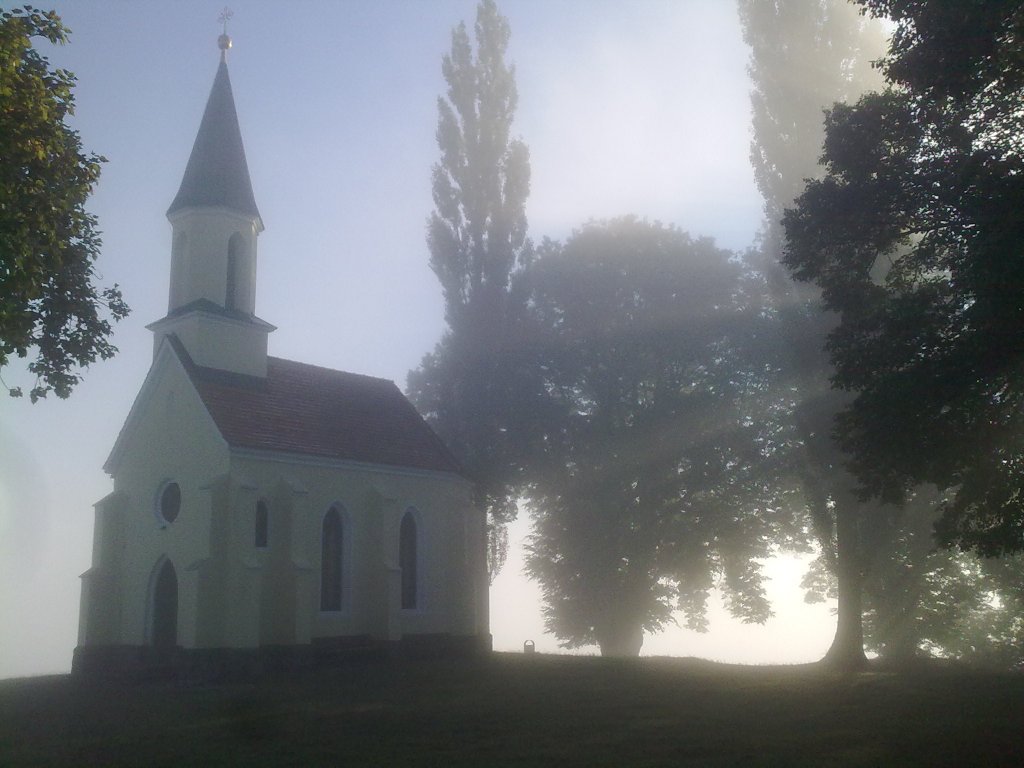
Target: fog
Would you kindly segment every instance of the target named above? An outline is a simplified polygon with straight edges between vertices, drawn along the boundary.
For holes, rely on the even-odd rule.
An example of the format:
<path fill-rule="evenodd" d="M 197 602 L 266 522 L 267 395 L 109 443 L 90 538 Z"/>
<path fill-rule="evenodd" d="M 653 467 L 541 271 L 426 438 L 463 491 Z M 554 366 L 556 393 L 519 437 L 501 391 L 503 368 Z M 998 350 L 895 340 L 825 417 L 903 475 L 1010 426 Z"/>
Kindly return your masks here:
<path fill-rule="evenodd" d="M 445 91 L 439 65 L 455 23 L 475 17 L 471 0 L 424 2 L 299 3 L 288 13 L 267 2 L 235 3 L 229 66 L 255 195 L 267 228 L 259 242 L 257 314 L 279 327 L 270 340 L 271 355 L 392 379 L 399 384 L 441 337 L 445 326 L 440 288 L 429 268 L 424 226 L 431 209 L 430 168 L 436 161 L 436 97 Z M 99 217 L 104 243 L 99 269 L 104 284 L 119 283 L 133 312 L 116 330 L 117 358 L 91 367 L 68 401 L 0 400 L 0 677 L 67 671 L 76 641 L 80 574 L 90 567 L 93 505 L 112 489 L 101 468 L 150 365 L 153 343 L 145 325 L 166 313 L 171 233 L 163 215 L 181 179 L 217 63 L 215 14 L 207 3 L 143 4 L 58 2 L 56 8 L 73 32 L 70 45 L 43 53 L 77 74 L 75 125 L 86 148 L 109 158 L 90 208 Z M 716 0 L 678 2 L 567 0 L 555 4 L 508 0 L 499 5 L 513 29 L 511 47 L 520 97 L 513 131 L 529 146 L 533 181 L 527 207 L 531 237 L 565 239 L 585 222 L 629 214 L 671 224 L 737 252 L 753 245 L 764 216 L 751 165 L 749 54 L 733 4 Z M 643 653 L 759 663 L 813 661 L 825 652 L 834 632 L 833 601 L 807 606 L 799 583 L 811 555 L 778 557 L 765 566 L 773 615 L 763 626 L 743 624 L 729 615 L 713 592 L 707 634 L 675 626 L 645 638 Z M 496 650 L 519 650 L 528 638 L 542 651 L 559 651 L 558 639 L 543 631 L 539 589 L 523 575 L 522 543 L 531 525 L 525 513 L 511 528 L 512 552 L 491 593 L 491 624 Z M 7 387 L 32 384 L 17 362 L 2 372 Z"/>

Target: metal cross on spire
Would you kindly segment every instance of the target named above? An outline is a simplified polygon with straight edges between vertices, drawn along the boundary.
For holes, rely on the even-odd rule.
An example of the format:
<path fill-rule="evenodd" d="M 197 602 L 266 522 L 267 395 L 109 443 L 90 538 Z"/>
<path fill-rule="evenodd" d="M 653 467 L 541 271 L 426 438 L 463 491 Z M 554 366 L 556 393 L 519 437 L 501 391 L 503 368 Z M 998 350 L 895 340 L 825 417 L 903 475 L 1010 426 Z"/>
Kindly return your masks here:
<path fill-rule="evenodd" d="M 227 33 L 227 26 L 228 22 L 233 16 L 233 12 L 229 7 L 225 6 L 218 17 L 218 21 L 222 23 L 223 27 L 223 31 L 218 40 L 218 46 L 221 51 L 221 55 L 222 61 L 226 59 L 226 53 L 232 46 L 232 42 Z"/>

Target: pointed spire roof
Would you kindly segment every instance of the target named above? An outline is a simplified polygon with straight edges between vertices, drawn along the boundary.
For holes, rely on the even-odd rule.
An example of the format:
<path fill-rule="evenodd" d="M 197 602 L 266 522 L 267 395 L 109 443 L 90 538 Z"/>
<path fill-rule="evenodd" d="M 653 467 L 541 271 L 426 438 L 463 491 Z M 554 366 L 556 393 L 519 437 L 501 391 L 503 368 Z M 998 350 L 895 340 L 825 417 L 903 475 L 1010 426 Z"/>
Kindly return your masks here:
<path fill-rule="evenodd" d="M 167 212 L 168 216 L 181 209 L 192 207 L 221 207 L 259 219 L 258 227 L 262 230 L 262 221 L 254 198 L 225 58 L 222 54 L 219 66 L 189 160 L 178 192 Z"/>

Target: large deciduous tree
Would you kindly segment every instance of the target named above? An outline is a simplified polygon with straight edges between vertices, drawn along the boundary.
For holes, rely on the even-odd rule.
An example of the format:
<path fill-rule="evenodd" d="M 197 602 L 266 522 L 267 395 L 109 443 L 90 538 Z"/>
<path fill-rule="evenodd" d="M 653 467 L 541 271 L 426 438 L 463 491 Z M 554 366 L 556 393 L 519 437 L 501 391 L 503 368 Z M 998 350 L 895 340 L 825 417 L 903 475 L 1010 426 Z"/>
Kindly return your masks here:
<path fill-rule="evenodd" d="M 834 102 L 847 99 L 882 82 L 870 62 L 884 51 L 880 28 L 868 24 L 845 0 L 738 0 L 744 38 L 751 49 L 750 65 L 753 139 L 750 152 L 755 179 L 764 200 L 766 220 L 760 238 L 760 263 L 773 293 L 775 314 L 785 350 L 779 359 L 778 387 L 792 397 L 792 416 L 803 451 L 796 470 L 802 485 L 804 502 L 821 549 L 821 565 L 837 575 L 839 607 L 836 637 L 826 658 L 839 666 L 855 667 L 866 663 L 863 648 L 861 584 L 869 556 L 860 540 L 858 521 L 868 513 L 851 492 L 856 481 L 844 470 L 845 457 L 831 437 L 834 418 L 845 398 L 831 389 L 829 380 L 832 370 L 823 347 L 835 319 L 822 311 L 818 290 L 792 282 L 780 263 L 785 239 L 781 224 L 783 213 L 801 191 L 806 179 L 822 175 L 818 160 L 824 135 L 824 110 Z"/>
<path fill-rule="evenodd" d="M 435 210 L 427 224 L 431 266 L 443 287 L 447 331 L 437 347 L 408 378 L 409 395 L 455 453 L 476 485 L 479 500 L 490 516 L 490 563 L 492 578 L 504 560 L 504 524 L 516 514 L 515 465 L 509 446 L 509 399 L 506 388 L 514 369 L 506 341 L 511 309 L 510 276 L 527 261 L 530 251 L 525 210 L 530 178 L 528 147 L 510 134 L 518 98 L 513 67 L 505 62 L 511 28 L 492 0 L 483 0 L 476 9 L 475 52 L 464 23 L 453 29 L 451 51 L 443 57 L 442 71 L 449 90 L 438 101 L 437 141 L 442 156 L 433 169 L 433 195 Z"/>
<path fill-rule="evenodd" d="M 110 342 L 111 322 L 125 317 L 128 311 L 118 287 L 97 288 L 95 262 L 101 246 L 96 219 L 86 209 L 86 202 L 97 182 L 103 157 L 83 152 L 79 135 L 66 123 L 74 108 L 74 75 L 66 70 L 50 68 L 48 60 L 33 47 L 33 38 L 42 38 L 54 44 L 67 42 L 69 32 L 56 13 L 26 8 L 0 12 L 0 368 L 8 364 L 12 355 L 23 358 L 36 351 L 27 369 L 37 378 L 29 393 L 33 402 L 51 392 L 66 398 L 81 377 L 77 370 L 97 360 L 110 358 L 117 350 Z M 20 396 L 21 388 L 14 387 L 9 394 Z"/>
<path fill-rule="evenodd" d="M 857 396 L 841 415 L 838 433 L 868 496 L 899 502 L 914 485 L 928 481 L 951 493 L 939 526 L 945 541 L 993 554 L 1024 549 L 1024 277 L 1024 4 L 1019 2 L 925 3 L 906 0 L 872 0 L 864 5 L 896 22 L 896 32 L 883 69 L 892 88 L 849 105 L 837 105 L 828 115 L 824 153 L 827 176 L 810 184 L 784 220 L 789 244 L 785 261 L 798 278 L 819 284 L 826 304 L 842 318 L 828 339 L 837 384 Z"/>
<path fill-rule="evenodd" d="M 630 218 L 586 225 L 562 245 L 547 242 L 521 279 L 528 309 L 522 336 L 549 402 L 545 418 L 533 423 L 529 496 L 535 528 L 528 548 L 527 571 L 542 586 L 546 625 L 568 648 L 597 643 L 604 655 L 636 655 L 644 633 L 661 629 L 680 608 L 691 628 L 704 629 L 707 597 L 713 587 L 722 587 L 731 612 L 746 621 L 764 621 L 770 614 L 761 579 L 759 558 L 767 557 L 782 538 L 794 539 L 775 479 L 784 441 L 772 427 L 763 341 L 758 334 L 765 322 L 763 294 L 732 254 L 675 229 Z"/>
<path fill-rule="evenodd" d="M 1024 620 L 1021 613 L 1024 596 L 1024 555 L 986 558 L 974 552 L 936 547 L 934 533 L 937 506 L 908 505 L 884 550 L 886 555 L 875 563 L 864 584 L 867 607 L 865 615 L 866 646 L 888 662 L 903 664 L 927 652 L 981 666 L 1009 668 L 1024 662 Z"/>

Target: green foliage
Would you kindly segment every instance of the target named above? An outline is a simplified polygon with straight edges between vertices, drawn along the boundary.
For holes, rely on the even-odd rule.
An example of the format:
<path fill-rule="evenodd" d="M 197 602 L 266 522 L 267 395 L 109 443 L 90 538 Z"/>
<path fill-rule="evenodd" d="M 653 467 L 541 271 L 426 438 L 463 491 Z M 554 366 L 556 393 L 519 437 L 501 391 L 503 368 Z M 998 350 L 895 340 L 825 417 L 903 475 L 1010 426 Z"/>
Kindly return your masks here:
<path fill-rule="evenodd" d="M 893 515 L 888 526 L 875 524 L 870 532 L 871 542 L 877 549 L 864 585 L 866 600 L 865 625 L 866 646 L 894 664 L 910 661 L 923 653 L 962 660 L 975 665 L 1002 669 L 1019 666 L 1024 660 L 1024 622 L 1021 611 L 1024 605 L 1024 555 L 985 559 L 973 552 L 937 547 L 934 534 L 934 522 L 939 513 L 941 497 L 937 492 L 918 489 L 899 516 Z"/>
<path fill-rule="evenodd" d="M 525 203 L 529 190 L 530 170 L 527 146 L 509 135 L 518 98 L 513 69 L 504 62 L 511 30 L 505 18 L 500 15 L 493 0 L 484 0 L 478 7 L 475 29 L 476 49 L 475 56 L 463 23 L 453 30 L 451 52 L 443 58 L 442 70 L 448 86 L 447 98 L 439 97 L 437 138 L 442 160 L 433 168 L 433 196 L 436 209 L 429 220 L 428 237 L 432 268 L 443 286 L 448 325 L 454 332 L 467 333 L 476 329 L 483 336 L 498 336 L 511 273 L 528 252 Z"/>
<path fill-rule="evenodd" d="M 800 405 L 795 413 L 807 451 L 804 485 L 822 553 L 803 583 L 811 601 L 837 597 L 837 545 L 834 515 L 853 514 L 860 520 L 853 548 L 845 541 L 841 555 L 855 557 L 864 590 L 865 646 L 894 661 L 904 661 L 924 651 L 997 663 L 1005 654 L 997 643 L 977 639 L 1007 635 L 1005 613 L 985 598 L 995 591 L 991 581 L 982 577 L 982 562 L 972 555 L 936 549 L 933 531 L 939 495 L 916 487 L 903 508 L 866 506 L 835 492 L 853 482 L 840 467 L 844 458 L 829 437 L 834 415 L 849 403 L 849 394 L 828 390 L 826 379 L 834 372 L 825 354 L 816 354 L 838 319 L 817 309 L 818 291 L 814 285 L 795 286 L 778 273 L 773 280 L 781 325 L 797 354 L 790 357 L 788 382 L 799 394 Z M 851 100 L 864 87 L 881 87 L 881 70 L 865 71 L 865 62 L 882 52 L 877 28 L 856 17 L 854 6 L 823 3 L 766 3 L 740 2 L 746 40 L 752 47 L 755 176 L 764 198 L 769 222 L 762 240 L 768 272 L 782 245 L 782 233 L 774 225 L 802 188 L 806 178 L 820 178 L 826 169 L 816 163 L 825 132 L 821 109 L 832 102 Z M 927 66 L 909 76 L 921 78 L 943 70 L 952 56 L 958 57 L 957 72 L 970 72 L 964 61 L 989 61 L 985 37 L 962 40 L 962 30 L 947 26 L 950 37 L 926 41 Z M 861 154 L 878 162 L 879 149 L 915 128 L 917 115 L 892 112 L 889 124 L 869 127 L 862 119 L 856 140 L 835 148 L 854 163 Z M 976 15 L 972 8 L 931 3 L 915 11 L 939 14 Z M 860 227 L 866 210 L 884 210 L 884 204 L 846 207 L 849 229 Z M 963 636 L 977 638 L 969 652 L 964 647 Z"/>
<path fill-rule="evenodd" d="M 973 552 L 939 547 L 933 530 L 943 497 L 934 489 L 918 488 L 902 508 L 886 507 L 887 515 L 876 515 L 861 529 L 861 543 L 864 554 L 864 645 L 894 669 L 919 662 L 923 655 L 961 660 L 973 666 L 997 669 L 1018 668 L 1024 659 L 1024 555 L 987 558 Z M 837 598 L 837 583 L 832 565 L 818 557 L 803 580 L 808 603 Z"/>
<path fill-rule="evenodd" d="M 7 364 L 12 354 L 25 358 L 34 347 L 36 355 L 27 368 L 37 378 L 29 394 L 32 402 L 52 391 L 64 399 L 81 377 L 74 369 L 112 356 L 117 350 L 109 341 L 111 324 L 129 313 L 117 286 L 99 289 L 95 285 L 95 263 L 101 245 L 95 219 L 84 206 L 97 181 L 104 157 L 83 153 L 79 136 L 65 122 L 73 113 L 74 75 L 64 69 L 51 70 L 47 60 L 32 47 L 32 38 L 41 37 L 54 44 L 67 42 L 68 31 L 55 13 L 26 8 L 0 12 L 0 368 Z M 9 394 L 20 397 L 21 388 L 13 388 Z"/>
<path fill-rule="evenodd" d="M 845 101 L 868 89 L 881 85 L 881 78 L 870 63 L 884 48 L 880 25 L 867 22 L 850 3 L 838 0 L 737 0 L 745 41 L 751 48 L 750 73 L 754 86 L 751 96 L 753 139 L 751 146 L 751 159 L 758 188 L 764 199 L 768 230 L 775 231 L 779 226 L 784 211 L 802 191 L 805 179 L 819 176 L 818 156 L 824 137 L 823 111 L 835 101 Z"/>
<path fill-rule="evenodd" d="M 841 322 L 828 339 L 838 385 L 857 394 L 840 419 L 838 433 L 868 496 L 899 502 L 915 484 L 931 483 L 952 493 L 939 526 L 944 541 L 992 554 L 1024 549 L 1024 419 L 1022 415 L 1024 339 L 1024 272 L 1019 254 L 1024 237 L 1024 114 L 1019 107 L 1024 91 L 1024 9 L 1019 2 L 953 4 L 879 1 L 866 3 L 874 11 L 890 15 L 898 26 L 884 69 L 892 88 L 830 111 L 824 155 L 828 176 L 810 183 L 785 221 L 789 247 L 785 261 L 799 279 L 816 281 L 829 308 L 841 314 Z"/>
<path fill-rule="evenodd" d="M 925 652 L 962 661 L 980 667 L 1004 669 L 1019 668 L 1024 662 L 1024 560 L 1021 555 L 985 559 L 972 552 L 934 548 L 921 571 L 923 595 L 908 618 L 912 625 L 906 633 Z M 869 614 L 869 638 L 873 638 L 874 615 Z"/>
<path fill-rule="evenodd" d="M 803 477 L 807 499 L 824 547 L 834 535 L 831 517 L 848 479 L 842 469 L 843 457 L 831 439 L 832 421 L 844 398 L 829 389 L 831 367 L 823 351 L 824 340 L 836 319 L 822 311 L 817 290 L 790 281 L 780 264 L 785 237 L 781 229 L 782 214 L 802 190 L 806 180 L 824 172 L 817 162 L 824 135 L 824 109 L 880 82 L 877 72 L 871 68 L 871 60 L 883 50 L 880 26 L 867 23 L 850 4 L 841 0 L 783 0 L 767 3 L 756 0 L 738 0 L 745 40 L 751 49 L 750 72 L 754 87 L 751 96 L 753 137 L 751 145 L 751 159 L 758 188 L 764 198 L 766 218 L 758 266 L 766 274 L 778 323 L 781 374 L 779 386 L 793 392 L 795 421 L 805 446 Z"/>
<path fill-rule="evenodd" d="M 543 587 L 547 627 L 569 647 L 597 643 L 605 654 L 636 654 L 644 631 L 658 631 L 682 608 L 692 629 L 704 629 L 707 597 L 713 586 L 723 587 L 731 613 L 747 621 L 763 622 L 770 615 L 757 559 L 767 557 L 778 543 L 797 539 L 776 481 L 787 443 L 768 394 L 769 365 L 759 335 L 766 326 L 762 287 L 730 253 L 672 228 L 628 218 L 585 226 L 562 245 L 547 242 L 520 279 L 526 299 L 524 345 L 533 347 L 530 368 L 540 372 L 548 403 L 544 416 L 532 423 L 529 499 L 536 520 L 526 569 Z"/>
<path fill-rule="evenodd" d="M 870 61 L 884 50 L 880 26 L 869 23 L 843 0 L 738 0 L 745 41 L 751 48 L 750 72 L 754 88 L 751 95 L 753 137 L 750 151 L 756 181 L 765 203 L 766 222 L 761 235 L 759 264 L 771 288 L 779 341 L 777 388 L 788 396 L 798 440 L 796 473 L 802 488 L 803 502 L 822 553 L 806 584 L 820 597 L 823 580 L 839 575 L 840 619 L 830 659 L 851 667 L 864 664 L 860 620 L 860 580 L 865 567 L 857 520 L 881 516 L 878 510 L 864 509 L 848 490 L 854 483 L 844 468 L 845 458 L 832 438 L 833 420 L 847 398 L 829 387 L 832 368 L 823 349 L 826 335 L 836 322 L 834 317 L 822 311 L 819 293 L 814 287 L 795 284 L 780 265 L 785 236 L 781 228 L 782 212 L 792 204 L 807 179 L 821 176 L 818 158 L 824 135 L 824 109 L 834 102 L 851 97 L 881 80 Z"/>
<path fill-rule="evenodd" d="M 511 29 L 492 0 L 483 0 L 477 8 L 475 54 L 464 24 L 453 29 L 451 52 L 443 58 L 442 70 L 448 86 L 447 97 L 439 97 L 437 139 L 442 159 L 433 167 L 433 195 L 435 208 L 428 225 L 430 264 L 442 285 L 448 330 L 437 347 L 408 378 L 408 394 L 459 459 L 476 486 L 478 499 L 489 515 L 489 565 L 492 579 L 503 563 L 508 544 L 504 524 L 516 516 L 515 468 L 507 429 L 509 406 L 506 386 L 512 374 L 506 341 L 510 319 L 510 277 L 530 256 L 525 209 L 530 177 L 528 149 L 510 133 L 518 97 L 513 68 L 504 63 Z"/>

